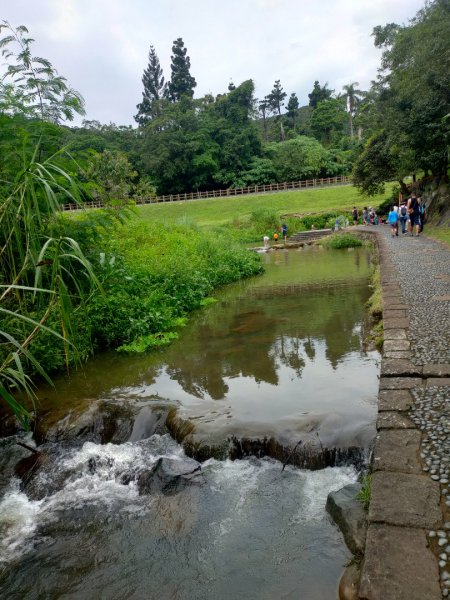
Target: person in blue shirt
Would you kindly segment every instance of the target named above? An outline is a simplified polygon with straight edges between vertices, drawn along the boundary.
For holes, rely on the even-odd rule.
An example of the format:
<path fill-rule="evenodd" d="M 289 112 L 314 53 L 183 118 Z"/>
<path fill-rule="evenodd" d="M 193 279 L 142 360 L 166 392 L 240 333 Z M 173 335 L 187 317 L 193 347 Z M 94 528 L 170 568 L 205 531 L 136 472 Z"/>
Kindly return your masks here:
<path fill-rule="evenodd" d="M 388 221 L 391 227 L 391 236 L 393 237 L 398 236 L 398 211 L 395 211 L 393 206 L 391 206 L 390 211 L 388 215 Z"/>

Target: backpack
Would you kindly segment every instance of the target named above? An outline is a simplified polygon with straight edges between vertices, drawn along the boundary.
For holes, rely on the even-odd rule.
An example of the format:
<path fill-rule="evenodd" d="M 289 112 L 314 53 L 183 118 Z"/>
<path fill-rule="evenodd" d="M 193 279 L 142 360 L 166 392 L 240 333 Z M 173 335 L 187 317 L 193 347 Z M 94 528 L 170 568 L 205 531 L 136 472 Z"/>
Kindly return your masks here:
<path fill-rule="evenodd" d="M 407 212 L 406 206 L 403 205 L 400 210 L 401 216 L 406 216 Z"/>

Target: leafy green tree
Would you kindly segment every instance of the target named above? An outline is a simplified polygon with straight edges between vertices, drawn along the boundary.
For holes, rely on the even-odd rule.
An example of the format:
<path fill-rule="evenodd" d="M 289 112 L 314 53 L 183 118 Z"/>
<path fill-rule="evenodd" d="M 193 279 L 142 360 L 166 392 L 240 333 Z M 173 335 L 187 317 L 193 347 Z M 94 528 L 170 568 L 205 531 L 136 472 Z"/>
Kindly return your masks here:
<path fill-rule="evenodd" d="M 168 96 L 172 102 L 177 102 L 184 96 L 193 97 L 195 88 L 197 84 L 195 78 L 190 73 L 190 59 L 187 55 L 187 50 L 184 46 L 183 38 L 177 38 L 174 42 L 172 47 L 171 66 L 171 79 L 168 85 Z"/>
<path fill-rule="evenodd" d="M 299 102 L 296 94 L 295 93 L 291 93 L 291 94 L 288 101 L 287 108 L 287 113 L 288 117 L 292 120 L 292 127 L 295 131 L 296 120 L 298 116 Z"/>
<path fill-rule="evenodd" d="M 373 35 L 377 46 L 383 49 L 379 78 L 371 89 L 369 101 L 363 101 L 360 112 L 367 128 L 365 132 L 368 139 L 383 139 L 383 145 L 388 151 L 381 152 L 381 156 L 395 156 L 395 161 L 386 161 L 387 169 L 386 178 L 393 168 L 395 177 L 401 182 L 406 174 L 413 174 L 419 170 L 432 173 L 436 181 L 446 179 L 449 160 L 450 127 L 445 118 L 450 109 L 450 98 L 448 94 L 450 87 L 450 3 L 446 0 L 434 0 L 426 5 L 406 27 L 391 23 L 383 27 L 379 26 L 374 29 Z M 356 166 L 360 188 L 364 191 L 372 188 L 371 159 L 375 160 L 375 170 L 379 160 L 379 153 L 368 152 L 366 147 Z"/>
<path fill-rule="evenodd" d="M 356 162 L 353 169 L 352 178 L 355 185 L 357 187 L 367 195 L 372 196 L 383 192 L 385 181 L 393 178 L 397 175 L 396 158 L 393 154 L 387 137 L 384 133 L 374 136 L 367 141 L 363 151 Z"/>
<path fill-rule="evenodd" d="M 316 140 L 305 136 L 299 136 L 293 139 L 277 143 L 272 143 L 268 145 L 268 152 L 274 166 L 277 180 L 281 182 L 298 180 L 321 176 L 334 175 L 333 169 L 330 163 L 328 151 Z"/>
<path fill-rule="evenodd" d="M 309 100 L 309 105 L 315 109 L 318 105 L 319 102 L 330 99 L 332 97 L 333 91 L 327 87 L 327 82 L 324 86 L 320 86 L 319 81 L 315 80 L 314 85 L 312 92 L 308 94 Z"/>
<path fill-rule="evenodd" d="M 73 120 L 75 114 L 84 114 L 84 101 L 81 95 L 69 86 L 66 79 L 58 74 L 56 70 L 47 59 L 33 56 L 31 46 L 34 40 L 28 36 L 27 27 L 21 26 L 14 28 L 8 22 L 3 20 L 0 24 L 0 34 L 6 32 L 0 43 L 3 58 L 6 62 L 6 70 L 0 81 L 0 114 L 18 114 L 56 123 L 66 120 Z"/>
<path fill-rule="evenodd" d="M 284 140 L 285 138 L 285 134 L 283 124 L 281 117 L 281 109 L 284 104 L 284 100 L 288 93 L 284 92 L 279 80 L 276 80 L 273 87 L 272 91 L 268 94 L 267 99 L 269 106 L 273 113 L 277 115 L 280 127 L 281 139 Z"/>
<path fill-rule="evenodd" d="M 347 122 L 347 117 L 344 103 L 342 99 L 330 98 L 332 99 L 320 101 L 314 110 L 311 117 L 311 128 L 315 137 L 323 144 L 329 146 L 334 139 L 342 137 L 345 123 Z"/>
<path fill-rule="evenodd" d="M 229 185 L 244 171 L 248 169 L 251 162 L 262 153 L 261 142 L 257 127 L 253 120 L 254 114 L 254 84 L 252 80 L 246 80 L 228 94 L 218 99 L 214 105 L 210 106 L 210 112 L 213 120 L 210 122 L 212 138 L 220 149 L 217 159 L 219 166 L 218 172 L 215 176 L 215 180 L 222 185 Z"/>
<path fill-rule="evenodd" d="M 142 81 L 144 89 L 142 102 L 137 105 L 138 112 L 134 117 L 137 123 L 141 126 L 145 125 L 154 115 L 158 108 L 159 101 L 163 98 L 167 96 L 167 85 L 165 82 L 162 69 L 154 47 L 151 44 L 150 48 L 148 65 L 143 74 Z"/>
<path fill-rule="evenodd" d="M 96 185 L 96 194 L 107 204 L 111 204 L 120 201 L 126 200 L 130 195 L 133 182 L 137 175 L 137 172 L 133 171 L 126 154 L 116 151 L 106 150 L 100 154 L 94 154 L 90 162 L 87 173 L 88 180 L 93 181 Z"/>
<path fill-rule="evenodd" d="M 209 96 L 202 99 L 192 100 L 184 95 L 179 102 L 169 104 L 159 116 L 148 124 L 143 134 L 143 159 L 145 164 L 144 171 L 152 177 L 159 193 L 166 194 L 187 192 L 229 185 L 237 179 L 243 171 L 247 170 L 254 157 L 261 155 L 261 143 L 256 126 L 252 119 L 254 108 L 254 83 L 250 80 L 241 84 L 227 94 L 220 95 L 215 100 Z"/>

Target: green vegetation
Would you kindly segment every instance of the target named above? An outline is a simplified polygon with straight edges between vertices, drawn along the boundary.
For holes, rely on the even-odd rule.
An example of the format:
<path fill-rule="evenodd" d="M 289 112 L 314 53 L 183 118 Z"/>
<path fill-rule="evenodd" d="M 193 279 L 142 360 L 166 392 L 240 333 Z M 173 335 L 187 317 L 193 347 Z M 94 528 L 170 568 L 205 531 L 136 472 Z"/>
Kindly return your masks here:
<path fill-rule="evenodd" d="M 450 227 L 440 227 L 432 226 L 427 224 L 424 229 L 424 234 L 445 243 L 450 246 Z"/>
<path fill-rule="evenodd" d="M 423 181 L 414 186 L 416 191 L 423 192 L 432 180 L 436 188 L 441 181 L 446 181 L 449 162 L 449 147 L 450 121 L 447 116 L 450 110 L 448 91 L 450 84 L 450 6 L 447 0 L 435 0 L 427 3 L 407 25 L 401 26 L 394 23 L 374 28 L 373 34 L 376 46 L 383 50 L 380 74 L 369 93 L 361 103 L 355 121 L 364 131 L 364 146 L 353 171 L 353 179 L 357 186 L 367 194 L 380 193 L 386 180 L 396 178 L 404 194 L 410 191 L 404 182 L 404 177 L 413 174 L 413 186 L 415 182 L 415 173 L 424 172 Z"/>
<path fill-rule="evenodd" d="M 371 331 L 371 338 L 375 347 L 381 351 L 384 343 L 384 331 L 382 319 L 383 311 L 381 276 L 380 268 L 378 265 L 374 270 L 371 279 L 372 294 L 367 303 L 369 311 L 369 313 L 374 324 Z"/>
<path fill-rule="evenodd" d="M 338 187 L 309 189 L 297 191 L 249 196 L 241 196 L 195 201 L 153 204 L 138 207 L 139 215 L 145 220 L 175 220 L 186 219 L 202 227 L 213 227 L 226 224 L 238 220 L 244 223 L 249 221 L 253 210 L 265 210 L 279 215 L 288 214 L 297 214 L 303 216 L 330 213 L 347 214 L 350 218 L 351 210 L 354 205 L 361 207 L 363 203 L 356 190 L 351 186 L 336 186 Z M 380 194 L 373 201 L 374 206 L 383 200 L 384 196 Z"/>
<path fill-rule="evenodd" d="M 363 242 L 356 236 L 352 234 L 348 233 L 335 233 L 329 237 L 322 240 L 321 244 L 326 247 L 336 249 L 340 249 L 363 246 Z"/>
<path fill-rule="evenodd" d="M 363 478 L 362 485 L 362 489 L 358 492 L 357 497 L 358 501 L 362 503 L 365 510 L 368 510 L 371 498 L 371 494 L 372 476 L 371 474 L 366 474 Z"/>

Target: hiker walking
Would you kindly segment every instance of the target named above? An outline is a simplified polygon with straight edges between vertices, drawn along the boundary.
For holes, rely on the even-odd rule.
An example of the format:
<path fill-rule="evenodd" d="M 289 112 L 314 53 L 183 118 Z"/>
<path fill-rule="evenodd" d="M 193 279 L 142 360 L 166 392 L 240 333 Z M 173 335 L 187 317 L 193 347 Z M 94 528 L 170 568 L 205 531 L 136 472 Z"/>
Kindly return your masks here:
<path fill-rule="evenodd" d="M 391 227 L 391 236 L 393 237 L 398 236 L 398 211 L 396 211 L 394 206 L 391 206 L 390 211 L 388 215 L 388 221 Z"/>
<path fill-rule="evenodd" d="M 364 225 L 368 225 L 369 223 L 369 212 L 367 207 L 364 207 L 363 212 L 363 219 Z"/>
<path fill-rule="evenodd" d="M 408 214 L 407 207 L 404 201 L 403 200 L 399 210 L 399 222 L 400 220 L 402 234 L 406 234 L 406 225 L 408 218 Z"/>
<path fill-rule="evenodd" d="M 413 236 L 414 226 L 416 229 L 416 237 L 420 236 L 419 235 L 420 220 L 419 219 L 419 204 L 415 193 L 413 193 L 408 201 L 407 207 L 409 215 L 410 225 L 410 235 Z"/>
<path fill-rule="evenodd" d="M 423 197 L 418 197 L 419 209 L 419 233 L 422 233 L 424 226 L 424 225 L 426 218 L 426 202 L 421 198 Z"/>

